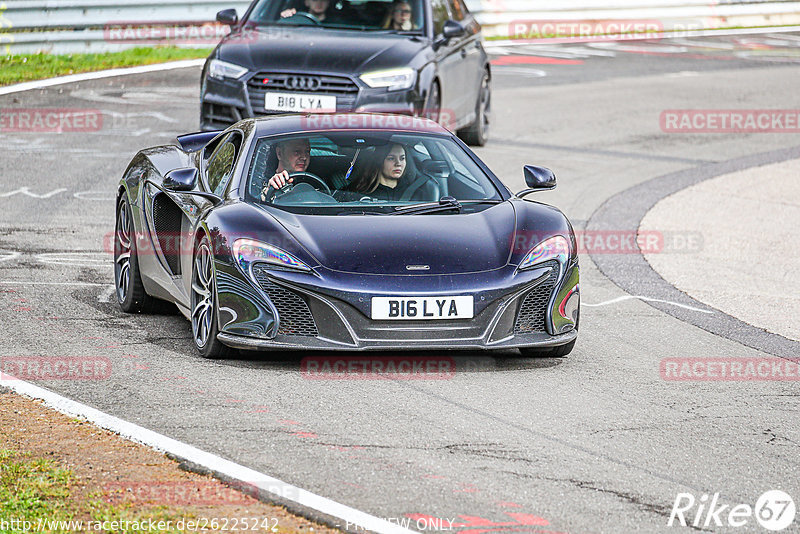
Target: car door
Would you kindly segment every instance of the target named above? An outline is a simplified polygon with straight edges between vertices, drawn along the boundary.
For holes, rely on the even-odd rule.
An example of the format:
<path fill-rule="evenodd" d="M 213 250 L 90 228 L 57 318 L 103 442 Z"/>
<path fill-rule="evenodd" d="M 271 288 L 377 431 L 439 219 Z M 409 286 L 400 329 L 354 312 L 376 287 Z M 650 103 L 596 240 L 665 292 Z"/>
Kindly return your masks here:
<path fill-rule="evenodd" d="M 444 121 L 446 126 L 453 127 L 446 124 L 446 120 L 448 115 L 457 120 L 463 116 L 464 99 L 462 94 L 463 88 L 463 70 L 460 64 L 462 59 L 459 52 L 457 40 L 452 40 L 439 46 L 436 51 L 436 57 L 441 91 L 440 116 L 440 122 Z M 431 0 L 433 18 L 434 42 L 441 39 L 445 22 L 451 18 L 448 0 Z"/>
<path fill-rule="evenodd" d="M 198 155 L 198 166 L 200 170 L 199 188 L 201 192 L 213 194 L 218 197 L 223 197 L 233 175 L 237 160 L 241 150 L 242 136 L 240 132 L 234 131 L 218 141 L 214 141 Z M 194 254 L 195 236 L 202 218 L 215 205 L 212 200 L 203 196 L 192 194 L 171 193 L 170 195 L 182 212 L 181 238 L 181 271 L 184 275 L 181 286 L 187 299 L 191 282 L 192 263 Z"/>
<path fill-rule="evenodd" d="M 461 88 L 460 95 L 463 99 L 462 103 L 463 109 L 458 118 L 464 119 L 466 125 L 474 121 L 476 105 L 482 79 L 484 55 L 480 35 L 480 26 L 468 10 L 463 0 L 448 0 L 448 4 L 451 14 L 451 18 L 465 27 L 466 33 L 454 43 L 454 52 L 458 54 L 460 60 L 457 64 L 459 69 L 459 78 L 463 84 Z"/>

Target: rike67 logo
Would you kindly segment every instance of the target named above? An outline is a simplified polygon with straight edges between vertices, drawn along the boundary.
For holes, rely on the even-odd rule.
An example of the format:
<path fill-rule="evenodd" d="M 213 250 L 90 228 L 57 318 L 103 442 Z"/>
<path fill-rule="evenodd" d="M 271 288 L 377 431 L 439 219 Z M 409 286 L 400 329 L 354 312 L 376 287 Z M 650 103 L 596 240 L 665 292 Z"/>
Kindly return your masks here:
<path fill-rule="evenodd" d="M 667 525 L 672 526 L 679 525 L 705 529 L 717 527 L 747 527 L 748 532 L 757 531 L 753 519 L 762 527 L 770 531 L 782 531 L 794 523 L 796 508 L 794 501 L 788 494 L 780 490 L 770 490 L 760 496 L 753 507 L 748 504 L 721 504 L 719 492 L 710 497 L 704 493 L 698 500 L 691 493 L 679 493 L 674 502 Z"/>

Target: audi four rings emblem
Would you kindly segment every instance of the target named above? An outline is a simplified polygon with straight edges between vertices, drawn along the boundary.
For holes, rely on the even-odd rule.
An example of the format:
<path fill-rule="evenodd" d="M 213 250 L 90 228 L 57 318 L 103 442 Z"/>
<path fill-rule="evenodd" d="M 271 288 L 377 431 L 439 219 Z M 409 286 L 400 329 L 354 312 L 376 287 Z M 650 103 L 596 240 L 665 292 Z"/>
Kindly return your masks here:
<path fill-rule="evenodd" d="M 287 87 L 294 90 L 303 90 L 314 91 L 320 88 L 321 84 L 321 80 L 315 77 L 301 76 L 291 76 L 287 78 Z"/>

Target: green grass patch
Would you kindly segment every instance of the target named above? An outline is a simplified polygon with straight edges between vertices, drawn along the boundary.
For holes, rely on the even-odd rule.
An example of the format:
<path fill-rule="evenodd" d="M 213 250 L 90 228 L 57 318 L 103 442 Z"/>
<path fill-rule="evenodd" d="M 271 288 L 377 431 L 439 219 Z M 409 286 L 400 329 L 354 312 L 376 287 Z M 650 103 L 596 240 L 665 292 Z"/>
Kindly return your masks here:
<path fill-rule="evenodd" d="M 44 531 L 57 533 L 75 532 L 67 526 L 55 523 L 82 520 L 103 521 L 127 521 L 131 523 L 151 520 L 155 523 L 162 521 L 171 521 L 174 526 L 180 518 L 191 518 L 195 515 L 182 510 L 173 510 L 163 506 L 150 506 L 140 509 L 129 503 L 113 505 L 104 500 L 101 492 L 95 492 L 86 497 L 73 494 L 74 476 L 71 471 L 60 467 L 54 462 L 47 459 L 33 458 L 28 454 L 0 448 L 0 534 L 21 532 L 19 521 L 29 521 L 34 530 L 39 521 L 43 522 Z M 17 521 L 12 528 L 11 519 Z M 171 532 L 177 531 L 172 528 L 164 531 Z M 45 520 L 50 528 L 44 528 Z M 115 532 L 125 532 L 121 529 Z"/>
<path fill-rule="evenodd" d="M 36 521 L 40 517 L 62 517 L 69 520 L 73 517 L 68 505 L 72 475 L 70 471 L 59 468 L 51 461 L 44 459 L 32 459 L 27 455 L 20 454 L 10 450 L 0 450 L 0 518 L 16 518 L 22 520 Z"/>
<path fill-rule="evenodd" d="M 88 54 L 55 55 L 47 54 L 17 55 L 0 57 L 0 86 L 58 76 L 123 67 L 137 66 L 178 60 L 204 58 L 211 54 L 212 48 L 192 49 L 172 47 L 157 47 L 153 48 L 136 48 L 119 52 Z"/>

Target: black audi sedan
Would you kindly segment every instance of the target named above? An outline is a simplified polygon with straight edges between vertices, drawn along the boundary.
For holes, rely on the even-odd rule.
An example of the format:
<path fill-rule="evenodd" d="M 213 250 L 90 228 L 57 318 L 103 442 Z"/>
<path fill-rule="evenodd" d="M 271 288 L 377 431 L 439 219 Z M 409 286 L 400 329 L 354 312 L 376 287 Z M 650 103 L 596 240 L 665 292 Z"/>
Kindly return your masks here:
<path fill-rule="evenodd" d="M 462 0 L 255 0 L 240 20 L 235 10 L 224 10 L 217 14 L 218 21 L 231 26 L 231 33 L 221 41 L 204 66 L 201 87 L 201 130 L 214 130 L 226 127 L 244 118 L 292 112 L 390 112 L 429 118 L 441 123 L 471 145 L 483 146 L 488 138 L 491 105 L 490 64 L 482 43 L 481 28 Z"/>

